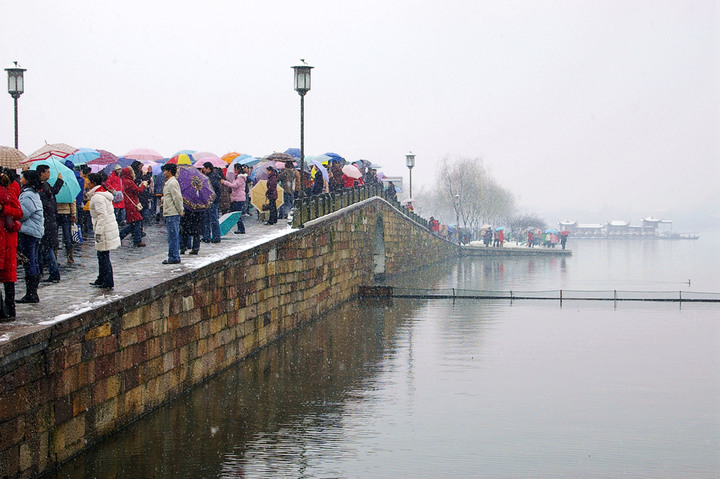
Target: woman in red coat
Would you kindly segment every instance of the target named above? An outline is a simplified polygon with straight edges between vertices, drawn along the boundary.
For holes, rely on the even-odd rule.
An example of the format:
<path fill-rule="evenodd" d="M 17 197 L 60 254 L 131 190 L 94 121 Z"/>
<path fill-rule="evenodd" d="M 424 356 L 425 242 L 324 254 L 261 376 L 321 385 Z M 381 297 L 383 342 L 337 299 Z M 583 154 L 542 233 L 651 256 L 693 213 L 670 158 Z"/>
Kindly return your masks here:
<path fill-rule="evenodd" d="M 16 182 L 12 182 L 4 172 L 0 177 L 0 215 L 2 215 L 2 222 L 0 226 L 0 280 L 4 285 L 5 296 L 3 301 L 0 293 L 0 321 L 14 320 L 16 315 L 15 304 L 15 284 L 17 280 L 17 255 L 19 220 L 24 216 L 18 200 L 19 192 L 19 186 Z"/>
<path fill-rule="evenodd" d="M 122 183 L 125 205 L 125 216 L 127 225 L 119 232 L 121 240 L 132 232 L 133 236 L 133 245 L 136 247 L 142 247 L 147 246 L 142 241 L 142 218 L 140 202 L 138 197 L 146 188 L 147 182 L 143 181 L 140 186 L 135 184 L 135 175 L 133 169 L 125 166 L 121 173 Z"/>

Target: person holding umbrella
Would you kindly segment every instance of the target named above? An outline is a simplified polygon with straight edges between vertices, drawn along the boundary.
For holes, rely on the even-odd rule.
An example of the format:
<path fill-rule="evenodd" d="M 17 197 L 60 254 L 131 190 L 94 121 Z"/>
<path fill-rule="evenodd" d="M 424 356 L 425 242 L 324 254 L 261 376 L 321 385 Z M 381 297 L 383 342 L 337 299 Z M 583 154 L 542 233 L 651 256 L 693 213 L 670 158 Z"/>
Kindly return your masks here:
<path fill-rule="evenodd" d="M 40 258 L 41 271 L 43 265 L 47 265 L 49 276 L 44 282 L 58 283 L 60 279 L 59 267 L 57 263 L 56 252 L 59 246 L 59 239 L 57 217 L 58 210 L 57 205 L 56 196 L 60 191 L 64 182 L 62 175 L 58 170 L 56 182 L 52 187 L 48 182 L 51 175 L 50 167 L 46 164 L 39 164 L 36 168 L 41 180 L 42 187 L 39 191 L 44 210 L 44 234 L 40 243 Z"/>
<path fill-rule="evenodd" d="M 269 217 L 267 225 L 272 225 L 277 223 L 277 208 L 276 201 L 278 198 L 277 183 L 278 185 L 278 177 L 277 172 L 273 166 L 267 166 L 268 177 L 267 180 L 267 190 L 265 194 L 269 201 Z"/>
<path fill-rule="evenodd" d="M 110 259 L 110 251 L 119 248 L 121 244 L 118 225 L 116 220 L 113 203 L 113 194 L 109 192 L 102 186 L 103 182 L 102 176 L 97 173 L 91 173 L 88 177 L 86 184 L 88 191 L 87 195 L 89 199 L 90 213 L 95 234 L 95 245 L 98 261 L 98 278 L 91 285 L 104 289 L 114 287 L 114 281 L 112 265 Z"/>
<path fill-rule="evenodd" d="M 230 188 L 231 192 L 230 198 L 231 202 L 230 211 L 234 212 L 236 211 L 245 212 L 246 192 L 246 181 L 247 175 L 241 171 L 243 167 L 240 163 L 234 163 L 234 171 L 235 175 L 232 181 L 225 180 L 221 180 L 222 183 Z M 233 234 L 246 234 L 245 227 L 242 217 L 242 214 L 240 214 L 237 223 L 237 229 Z"/>
<path fill-rule="evenodd" d="M 180 245 L 180 239 L 179 230 L 181 217 L 185 214 L 180 186 L 175 176 L 177 172 L 177 165 L 166 163 L 161 168 L 165 179 L 163 190 L 162 207 L 166 225 L 168 241 L 168 259 L 162 261 L 162 264 L 180 264 L 180 259 L 179 253 Z"/>

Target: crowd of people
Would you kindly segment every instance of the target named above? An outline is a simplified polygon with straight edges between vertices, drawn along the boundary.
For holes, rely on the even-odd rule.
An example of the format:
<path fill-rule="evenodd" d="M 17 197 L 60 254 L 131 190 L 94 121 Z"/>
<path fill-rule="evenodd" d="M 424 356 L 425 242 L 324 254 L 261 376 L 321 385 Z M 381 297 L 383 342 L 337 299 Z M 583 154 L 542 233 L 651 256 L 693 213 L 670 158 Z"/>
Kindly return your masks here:
<path fill-rule="evenodd" d="M 61 231 L 66 260 L 69 265 L 74 263 L 74 243 L 93 237 L 98 263 L 98 276 L 90 285 L 104 289 L 115 287 L 110 251 L 120 248 L 123 240 L 130 235 L 134 249 L 146 247 L 144 227 L 151 222 L 164 223 L 167 234 L 168 254 L 162 264 L 180 264 L 182 254 L 198 254 L 201 243 L 221 243 L 220 217 L 224 214 L 237 212 L 234 234 L 246 234 L 243 217 L 250 214 L 250 191 L 258 180 L 258 169 L 264 170 L 263 178 L 266 183 L 265 224 L 271 225 L 289 217 L 300 190 L 310 196 L 370 183 L 382 183 L 376 170 L 361 164 L 355 165 L 358 171 L 344 169 L 344 160 L 331 159 L 327 164 L 314 165 L 301 174 L 295 161 L 264 163 L 254 167 L 235 162 L 231 168 L 217 168 L 210 162 L 204 162 L 200 169 L 213 191 L 210 201 L 200 207 L 184 194 L 177 179 L 180 168 L 196 168 L 180 154 L 177 163 L 164 163 L 158 175 L 140 161 L 135 161 L 125 168 L 117 164 L 94 173 L 87 165 L 75 166 L 70 160 L 64 163 L 74 174 L 75 178 L 65 178 L 58 171 L 51 186 L 51 169 L 47 164 L 27 165 L 19 175 L 16 170 L 4 169 L 0 175 L 0 211 L 5 219 L 0 234 L 0 274 L 4 287 L 0 295 L 0 321 L 13 320 L 16 315 L 16 303 L 39 303 L 38 289 L 41 282 L 56 283 L 61 281 L 58 255 Z M 66 181 L 77 181 L 81 191 L 72 202 L 58 202 L 56 198 Z M 25 294 L 20 299 L 14 299 L 19 261 L 24 270 Z M 277 209 L 278 187 L 282 188 L 282 205 Z"/>

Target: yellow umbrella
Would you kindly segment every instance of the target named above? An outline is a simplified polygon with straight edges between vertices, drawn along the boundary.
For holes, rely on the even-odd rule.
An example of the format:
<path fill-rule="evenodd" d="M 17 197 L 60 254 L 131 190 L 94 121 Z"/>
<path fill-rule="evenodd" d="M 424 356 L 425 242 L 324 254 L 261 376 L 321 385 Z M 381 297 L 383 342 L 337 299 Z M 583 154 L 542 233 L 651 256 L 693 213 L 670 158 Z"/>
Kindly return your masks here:
<path fill-rule="evenodd" d="M 236 157 L 241 156 L 241 154 L 236 152 L 231 152 L 222 156 L 221 159 L 225 161 L 226 163 L 230 164 Z"/>
<path fill-rule="evenodd" d="M 269 204 L 269 200 L 265 196 L 267 189 L 267 180 L 259 180 L 255 186 L 250 190 L 251 204 L 259 211 L 263 211 L 263 205 Z M 279 208 L 284 203 L 283 196 L 283 187 L 277 186 L 278 197 L 276 201 L 276 207 Z"/>

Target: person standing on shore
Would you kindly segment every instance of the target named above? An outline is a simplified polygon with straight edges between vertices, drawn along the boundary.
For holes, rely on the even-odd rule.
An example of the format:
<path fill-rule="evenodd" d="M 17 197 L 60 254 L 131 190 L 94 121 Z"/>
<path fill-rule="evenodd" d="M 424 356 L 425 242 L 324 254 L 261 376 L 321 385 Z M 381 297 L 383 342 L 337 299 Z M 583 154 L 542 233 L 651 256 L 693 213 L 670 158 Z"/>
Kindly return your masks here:
<path fill-rule="evenodd" d="M 17 184 L 11 181 L 9 177 L 3 173 L 0 177 L 0 213 L 4 222 L 0 227 L 0 281 L 4 286 L 5 297 L 0 296 L 0 321 L 5 320 L 9 321 L 14 320 L 16 315 L 15 304 L 15 284 L 17 280 L 17 253 L 19 222 L 23 215 L 16 190 Z"/>
<path fill-rule="evenodd" d="M 274 167 L 270 166 L 266 168 L 268 173 L 266 197 L 269 201 L 269 217 L 267 225 L 271 225 L 276 224 L 278 219 L 276 202 L 278 198 L 278 193 L 277 189 L 278 179 L 277 172 Z"/>
<path fill-rule="evenodd" d="M 166 223 L 168 246 L 168 259 L 162 261 L 162 264 L 180 264 L 180 237 L 179 230 L 181 217 L 185 215 L 181 190 L 178 182 L 175 176 L 177 172 L 177 165 L 165 163 L 161 168 L 164 175 L 165 180 L 163 188 L 163 204 L 162 202 L 163 213 Z"/>
<path fill-rule="evenodd" d="M 235 163 L 234 166 L 234 170 L 235 176 L 232 181 L 221 180 L 222 183 L 230 188 L 231 192 L 230 198 L 231 200 L 230 211 L 234 212 L 238 211 L 242 213 L 238 216 L 237 229 L 233 234 L 245 234 L 245 228 L 242 216 L 245 210 L 246 194 L 246 174 L 242 172 L 242 165 Z"/>
<path fill-rule="evenodd" d="M 24 258 L 24 267 L 26 290 L 25 296 L 17 300 L 16 303 L 39 303 L 39 298 L 37 292 L 40 280 L 40 272 L 38 260 L 39 245 L 44 233 L 44 207 L 38 191 L 43 189 L 39 173 L 34 170 L 27 170 L 23 172 L 20 180 L 21 190 L 19 201 L 23 213 L 19 238 L 20 251 Z"/>
<path fill-rule="evenodd" d="M 104 289 L 114 287 L 114 279 L 112 265 L 110 259 L 110 251 L 119 248 L 121 243 L 118 226 L 115 216 L 113 202 L 113 194 L 107 191 L 102 185 L 102 177 L 96 173 L 92 173 L 88 175 L 87 184 L 91 218 L 95 235 L 95 248 L 97 252 L 98 266 L 98 278 L 90 284 Z"/>
<path fill-rule="evenodd" d="M 44 234 L 40 243 L 40 254 L 39 261 L 41 266 L 46 265 L 50 276 L 44 282 L 58 283 L 60 279 L 59 267 L 57 261 L 56 252 L 59 246 L 59 239 L 57 217 L 58 209 L 55 197 L 60 191 L 64 183 L 61 173 L 59 171 L 54 186 L 51 186 L 48 182 L 51 176 L 50 167 L 44 164 L 40 164 L 36 169 L 40 177 L 42 187 L 38 192 L 42 202 L 44 210 Z"/>
<path fill-rule="evenodd" d="M 222 196 L 222 175 L 218 169 L 214 168 L 211 162 L 205 162 L 203 166 L 202 171 L 208 178 L 215 193 L 215 198 L 208 208 L 204 211 L 203 242 L 210 243 L 220 243 L 221 241 L 219 218 L 219 208 Z"/>

